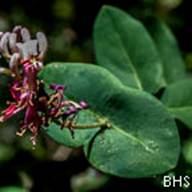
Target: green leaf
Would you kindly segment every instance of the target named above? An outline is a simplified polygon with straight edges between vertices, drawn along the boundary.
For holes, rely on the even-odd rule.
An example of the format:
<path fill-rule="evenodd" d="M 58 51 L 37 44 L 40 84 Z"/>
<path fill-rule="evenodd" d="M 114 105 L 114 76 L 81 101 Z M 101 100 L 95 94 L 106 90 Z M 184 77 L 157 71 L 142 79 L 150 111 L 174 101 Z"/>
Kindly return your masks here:
<path fill-rule="evenodd" d="M 103 128 L 91 137 L 85 140 L 84 147 L 85 153 L 90 163 L 98 169 L 104 172 L 123 177 L 145 177 L 162 173 L 175 167 L 178 157 L 180 149 L 177 128 L 174 121 L 166 110 L 164 106 L 151 95 L 141 91 L 123 86 L 119 80 L 104 68 L 94 65 L 87 64 L 55 63 L 47 66 L 41 71 L 40 76 L 47 84 L 54 83 L 65 84 L 68 88 L 65 94 L 70 98 L 74 99 L 77 101 L 83 100 L 87 102 L 93 112 L 102 118 L 106 118 L 111 126 L 111 128 Z"/>
<path fill-rule="evenodd" d="M 15 186 L 7 186 L 9 187 L 4 187 L 0 188 L 0 192 L 26 192 L 26 190 Z"/>
<path fill-rule="evenodd" d="M 173 34 L 170 30 L 166 24 L 159 20 L 154 18 L 149 18 L 151 19 L 148 19 L 146 25 L 156 45 L 161 57 L 163 65 L 164 72 L 164 76 L 167 83 L 172 83 L 185 78 L 186 76 L 185 65 L 182 57 L 176 40 Z"/>
<path fill-rule="evenodd" d="M 121 80 L 124 85 L 142 90 L 145 90 L 151 93 L 155 93 L 165 84 L 163 77 L 162 64 L 155 46 L 150 36 L 144 27 L 141 23 L 124 12 L 116 8 L 109 6 L 104 6 L 101 10 L 96 20 L 94 27 L 94 40 L 96 53 L 96 57 L 98 64 L 108 69 Z"/>
<path fill-rule="evenodd" d="M 168 109 L 173 116 L 181 121 L 190 128 L 192 128 L 192 85 L 192 81 L 191 79 L 187 79 L 185 80 L 179 81 L 176 83 L 169 85 L 166 89 L 161 99 L 164 104 L 168 107 Z"/>
<path fill-rule="evenodd" d="M 98 130 L 98 129 L 93 128 L 95 129 L 77 130 L 75 132 L 75 138 L 72 138 L 72 136 L 69 130 L 65 129 L 61 130 L 60 127 L 55 124 L 51 124 L 49 127 L 44 129 L 47 134 L 58 143 L 65 145 L 69 147 L 79 147 L 83 145 L 88 138 L 95 134 Z M 65 77 L 66 77 L 60 69 L 63 65 L 62 63 L 58 63 L 58 69 L 59 69 L 56 73 L 58 78 L 54 78 L 55 75 L 55 70 L 50 70 L 50 72 L 48 67 L 48 74 L 45 70 L 45 69 L 41 71 L 40 76 L 46 79 L 46 83 L 49 84 L 53 83 L 64 84 Z M 100 88 L 96 85 L 99 83 L 99 86 L 104 87 L 105 85 L 109 87 L 114 84 L 114 86 L 122 86 L 121 82 L 117 79 L 114 80 L 113 75 L 112 78 L 108 77 L 108 84 L 105 83 L 107 82 L 102 80 L 106 78 L 106 73 L 102 74 L 102 79 L 100 79 L 101 77 L 101 73 L 98 77 L 98 79 L 97 79 L 92 79 L 93 84 L 91 84 L 84 78 L 83 77 L 84 82 L 82 82 L 83 85 L 92 87 L 94 86 Z M 87 110 L 79 114 L 77 124 L 93 124 L 97 123 L 96 117 L 97 119 L 99 115 L 100 114 L 95 114 L 95 112 L 93 111 Z M 71 87 L 67 85 L 67 90 L 66 92 L 68 97 L 70 98 L 70 97 L 74 98 L 77 102 L 84 99 L 82 99 L 74 97 L 74 94 L 70 95 L 71 89 L 73 88 L 71 85 Z M 79 73 L 74 72 L 72 75 L 75 80 L 75 75 Z M 86 75 L 84 70 L 82 76 Z M 79 91 L 81 91 L 81 86 L 79 86 Z M 66 75 L 68 70 L 66 68 Z M 98 91 L 98 96 L 95 97 L 99 97 L 99 93 Z M 52 75 L 51 76 L 52 71 L 54 74 Z M 68 72 L 71 73 L 71 70 Z"/>
<path fill-rule="evenodd" d="M 61 129 L 58 125 L 54 124 L 51 124 L 49 127 L 44 129 L 45 133 L 49 136 L 55 141 L 60 144 L 70 147 L 74 147 L 74 148 L 82 146 L 89 137 L 91 137 L 98 131 L 99 127 L 94 129 L 79 129 L 75 130 L 74 137 L 73 139 L 71 132 L 68 128 Z M 83 110 L 85 111 L 81 111 L 78 115 L 78 118 L 76 122 L 78 124 L 82 124 L 80 125 L 87 124 L 95 124 L 95 122 L 97 122 L 96 116 L 94 113 L 89 110 Z"/>

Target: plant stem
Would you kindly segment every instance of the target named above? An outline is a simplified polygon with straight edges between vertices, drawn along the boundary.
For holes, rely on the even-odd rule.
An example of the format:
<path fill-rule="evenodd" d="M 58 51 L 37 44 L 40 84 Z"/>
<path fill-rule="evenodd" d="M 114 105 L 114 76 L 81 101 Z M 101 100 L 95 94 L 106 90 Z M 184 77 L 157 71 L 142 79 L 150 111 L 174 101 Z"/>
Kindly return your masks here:
<path fill-rule="evenodd" d="M 68 127 L 76 129 L 83 129 L 96 128 L 103 127 L 110 128 L 111 126 L 107 120 L 105 119 L 99 119 L 99 122 L 94 124 L 76 124 L 70 121 L 66 121 L 65 124 Z"/>

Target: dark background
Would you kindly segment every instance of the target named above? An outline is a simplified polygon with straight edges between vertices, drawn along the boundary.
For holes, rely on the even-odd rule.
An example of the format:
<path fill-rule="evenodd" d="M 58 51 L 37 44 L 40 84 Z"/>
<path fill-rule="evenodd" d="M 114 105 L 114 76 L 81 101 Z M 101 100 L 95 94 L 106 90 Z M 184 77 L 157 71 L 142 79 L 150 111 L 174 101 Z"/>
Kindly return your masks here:
<path fill-rule="evenodd" d="M 0 6 L 0 29 L 5 30 L 9 29 L 16 25 L 21 24 L 28 27 L 33 31 L 42 30 L 48 35 L 50 44 L 49 60 L 55 59 L 60 60 L 74 61 L 78 60 L 89 61 L 94 61 L 93 52 L 93 47 L 91 39 L 92 33 L 92 29 L 95 18 L 100 8 L 105 4 L 109 4 L 118 7 L 127 11 L 137 18 L 141 19 L 149 15 L 156 15 L 165 21 L 171 28 L 177 37 L 180 47 L 185 54 L 191 52 L 192 46 L 192 25 L 191 0 L 95 0 L 91 1 L 81 0 L 45 0 L 47 1 L 33 0 L 29 1 L 23 0 L 10 0 L 8 1 L 1 1 Z M 71 46 L 73 46 L 73 51 L 71 51 Z"/>
<path fill-rule="evenodd" d="M 135 17 L 142 20 L 147 16 L 155 15 L 165 21 L 170 27 L 175 35 L 189 71 L 192 69 L 192 11 L 191 0 L 95 0 L 48 0 L 44 1 L 36 0 L 9 0 L 0 2 L 0 31 L 10 30 L 16 25 L 23 25 L 27 27 L 34 33 L 37 31 L 42 31 L 46 33 L 49 41 L 49 50 L 47 55 L 46 62 L 57 61 L 79 61 L 95 63 L 94 52 L 94 46 L 92 40 L 92 30 L 95 18 L 100 8 L 105 4 L 109 4 L 120 8 L 126 11 Z M 19 138 L 15 137 L 15 129 L 8 124 L 6 128 L 0 129 L 0 186 L 22 186 L 34 192 L 44 192 L 71 191 L 72 186 L 71 182 L 73 177 L 84 172 L 84 175 L 79 176 L 80 180 L 87 176 L 93 178 L 93 183 L 101 179 L 105 180 L 107 177 L 108 181 L 98 184 L 95 190 L 91 189 L 88 191 L 99 191 L 103 192 L 120 191 L 125 192 L 130 191 L 146 191 L 151 192 L 166 191 L 162 186 L 162 177 L 158 177 L 147 179 L 123 179 L 114 177 L 110 177 L 95 172 L 92 174 L 85 172 L 90 165 L 84 157 L 80 149 L 75 150 L 71 150 L 67 148 L 61 148 L 43 135 L 39 139 L 39 143 L 36 151 L 32 150 L 27 138 Z M 191 170 L 191 166 L 185 163 L 181 156 L 180 163 L 183 166 L 176 169 L 177 174 L 183 174 L 187 173 Z M 81 187 L 77 186 L 73 191 L 75 192 L 82 191 L 82 186 L 87 186 L 91 184 L 85 178 L 85 182 Z M 181 132 L 183 138 L 188 138 L 189 132 Z M 184 189 L 177 188 L 172 191 L 188 191 Z M 56 152 L 60 152 L 68 157 L 59 156 Z"/>

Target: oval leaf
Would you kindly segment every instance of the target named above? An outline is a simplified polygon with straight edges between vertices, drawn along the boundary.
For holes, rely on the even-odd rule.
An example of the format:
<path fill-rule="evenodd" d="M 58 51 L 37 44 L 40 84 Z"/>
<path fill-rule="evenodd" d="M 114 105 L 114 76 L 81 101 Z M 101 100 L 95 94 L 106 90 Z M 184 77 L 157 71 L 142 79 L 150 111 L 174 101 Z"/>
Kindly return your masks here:
<path fill-rule="evenodd" d="M 39 75 L 49 84 L 50 82 L 59 83 L 69 86 L 66 93 L 68 97 L 77 100 L 85 100 L 90 105 L 90 109 L 99 116 L 108 120 L 111 128 L 103 128 L 91 137 L 85 140 L 85 153 L 88 159 L 95 167 L 104 172 L 123 177 L 144 177 L 162 173 L 172 168 L 176 165 L 179 153 L 179 139 L 177 129 L 174 121 L 170 116 L 162 104 L 153 97 L 145 92 L 123 86 L 118 79 L 105 69 L 95 65 L 75 64 L 66 64 L 56 63 L 46 66 Z"/>
<path fill-rule="evenodd" d="M 96 57 L 98 64 L 108 69 L 122 81 L 122 83 L 128 86 L 147 91 L 153 93 L 157 92 L 165 83 L 163 77 L 162 64 L 159 57 L 158 53 L 154 44 L 148 33 L 141 23 L 124 12 L 116 8 L 109 6 L 104 6 L 100 12 L 96 20 L 94 27 L 94 40 L 96 52 Z"/>
<path fill-rule="evenodd" d="M 177 82 L 177 81 L 185 78 L 186 76 L 185 65 L 182 57 L 176 40 L 174 36 L 166 24 L 157 19 L 153 18 L 151 18 L 147 20 L 146 25 L 156 45 L 161 57 L 163 65 L 164 76 L 167 83 Z"/>
<path fill-rule="evenodd" d="M 168 108 L 170 112 L 173 116 L 181 121 L 190 128 L 192 128 L 192 98 L 191 100 L 192 92 L 192 80 L 190 79 L 186 79 L 170 85 L 167 87 L 163 95 L 161 100 Z"/>

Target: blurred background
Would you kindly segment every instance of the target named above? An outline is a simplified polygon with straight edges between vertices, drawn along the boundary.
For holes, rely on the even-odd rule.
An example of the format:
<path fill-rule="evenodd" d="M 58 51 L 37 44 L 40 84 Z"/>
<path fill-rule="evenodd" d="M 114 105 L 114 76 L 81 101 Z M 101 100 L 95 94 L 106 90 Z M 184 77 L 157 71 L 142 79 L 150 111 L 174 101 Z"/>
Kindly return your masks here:
<path fill-rule="evenodd" d="M 46 33 L 49 41 L 49 50 L 46 58 L 46 62 L 57 61 L 75 61 L 80 62 L 95 63 L 94 51 L 94 47 L 92 39 L 92 30 L 95 18 L 100 8 L 105 4 L 112 5 L 121 8 L 140 20 L 152 15 L 159 17 L 167 23 L 175 35 L 189 71 L 192 69 L 192 13 L 191 0 L 92 0 L 88 1 L 82 0 L 48 0 L 44 1 L 36 0 L 9 0 L 0 2 L 0 31 L 10 30 L 16 25 L 22 25 L 27 27 L 34 33 L 38 31 L 42 31 Z M 68 191 L 79 192 L 93 191 L 97 192 L 126 191 L 146 191 L 150 192 L 166 191 L 161 187 L 162 176 L 149 179 L 123 179 L 104 175 L 91 168 L 89 164 L 82 154 L 81 149 L 74 150 L 58 145 L 42 134 L 39 139 L 36 150 L 32 150 L 28 137 L 19 138 L 15 136 L 17 119 L 6 123 L 6 127 L 0 128 L 0 192 L 16 192 L 23 191 L 46 192 Z M 184 143 L 183 154 L 180 160 L 181 167 L 178 166 L 174 174 L 191 174 L 192 158 L 192 145 L 190 132 L 186 131 L 182 131 L 180 135 L 188 141 Z M 182 191 L 191 191 L 191 189 L 182 189 Z M 174 191 L 181 191 L 181 189 L 174 189 Z M 178 124 L 181 128 L 185 125 Z"/>

